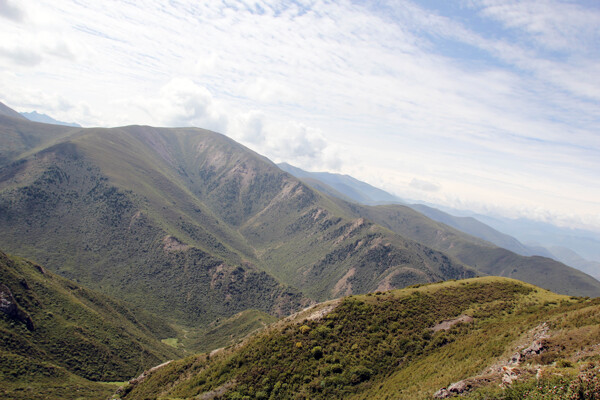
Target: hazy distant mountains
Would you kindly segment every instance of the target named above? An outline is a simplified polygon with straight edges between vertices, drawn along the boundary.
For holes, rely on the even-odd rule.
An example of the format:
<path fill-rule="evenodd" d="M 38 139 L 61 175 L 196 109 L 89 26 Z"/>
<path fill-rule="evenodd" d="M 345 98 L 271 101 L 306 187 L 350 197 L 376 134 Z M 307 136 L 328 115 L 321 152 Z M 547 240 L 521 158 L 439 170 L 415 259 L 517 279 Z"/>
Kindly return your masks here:
<path fill-rule="evenodd" d="M 325 172 L 309 172 L 285 163 L 279 163 L 278 166 L 283 170 L 305 181 L 324 193 L 360 203 L 372 205 L 386 203 L 403 203 L 403 201 L 397 197 L 364 182 L 358 180 L 348 175 L 343 175 Z"/>
<path fill-rule="evenodd" d="M 75 127 L 80 127 L 82 126 L 76 123 L 71 123 L 59 121 L 45 114 L 41 114 L 36 111 L 30 112 L 21 112 L 20 114 L 26 118 L 31 121 L 44 123 L 51 124 L 68 126 Z"/>
<path fill-rule="evenodd" d="M 523 256 L 538 256 L 549 257 L 579 269 L 595 277 L 600 279 L 600 262 L 590 261 L 578 254 L 579 252 L 590 259 L 600 259 L 600 234 L 595 236 L 592 232 L 574 230 L 558 227 L 545 223 L 522 219 L 515 220 L 496 218 L 473 213 L 466 213 L 473 216 L 456 216 L 427 205 L 419 204 L 407 204 L 397 197 L 346 175 L 317 172 L 309 172 L 283 163 L 278 165 L 283 169 L 323 192 L 342 199 L 368 205 L 381 204 L 405 204 L 432 219 L 489 242 Z M 502 232 L 518 235 L 530 243 L 539 243 L 532 245 L 527 245 L 509 235 Z"/>

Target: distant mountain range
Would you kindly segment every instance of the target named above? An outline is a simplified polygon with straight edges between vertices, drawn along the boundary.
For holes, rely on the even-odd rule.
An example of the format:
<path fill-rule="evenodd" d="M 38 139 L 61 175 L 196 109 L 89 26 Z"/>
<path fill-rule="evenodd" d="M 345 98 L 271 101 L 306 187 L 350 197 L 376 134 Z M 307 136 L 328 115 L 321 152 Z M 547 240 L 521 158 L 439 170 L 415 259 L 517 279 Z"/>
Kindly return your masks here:
<path fill-rule="evenodd" d="M 21 112 L 20 114 L 26 118 L 31 121 L 50 124 L 61 125 L 75 127 L 80 127 L 82 126 L 76 123 L 71 123 L 59 121 L 45 114 L 38 113 L 36 110 L 31 112 Z"/>
<path fill-rule="evenodd" d="M 278 167 L 285 171 L 302 180 L 324 193 L 346 200 L 354 201 L 363 204 L 371 205 L 395 203 L 404 204 L 402 200 L 397 197 L 364 182 L 358 180 L 348 175 L 343 175 L 325 172 L 308 172 L 286 163 L 278 163 Z"/>
<path fill-rule="evenodd" d="M 368 205 L 379 204 L 405 204 L 432 219 L 516 253 L 525 256 L 539 256 L 552 258 L 600 279 L 600 262 L 587 260 L 572 249 L 576 249 L 593 260 L 600 260 L 600 236 L 588 231 L 566 229 L 545 223 L 522 219 L 514 220 L 452 210 L 458 214 L 467 214 L 463 216 L 456 216 L 428 205 L 420 204 L 407 204 L 397 197 L 346 175 L 320 172 L 309 172 L 282 162 L 281 168 L 321 191 L 337 198 Z M 520 236 L 532 244 L 525 244 L 509 234 Z"/>

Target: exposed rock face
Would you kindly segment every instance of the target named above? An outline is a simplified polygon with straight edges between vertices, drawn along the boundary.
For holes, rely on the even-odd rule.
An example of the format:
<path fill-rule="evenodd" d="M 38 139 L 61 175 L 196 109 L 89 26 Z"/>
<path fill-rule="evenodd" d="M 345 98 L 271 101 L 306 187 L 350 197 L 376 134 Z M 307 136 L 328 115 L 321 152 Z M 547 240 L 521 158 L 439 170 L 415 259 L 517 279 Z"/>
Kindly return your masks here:
<path fill-rule="evenodd" d="M 482 375 L 467 379 L 456 382 L 445 388 L 440 389 L 439 391 L 434 394 L 434 398 L 439 399 L 443 399 L 453 397 L 459 395 L 465 394 L 469 392 L 473 389 L 489 383 L 498 378 L 493 374 L 490 375 Z"/>
<path fill-rule="evenodd" d="M 33 322 L 28 314 L 19 307 L 13 295 L 9 288 L 5 285 L 0 283 L 0 312 L 3 313 L 13 320 L 19 321 L 25 324 L 28 330 L 34 330 L 34 326 Z"/>
<path fill-rule="evenodd" d="M 514 354 L 508 364 L 511 365 L 518 365 L 523 360 L 539 354 L 546 350 L 548 348 L 546 338 L 536 340 L 528 347 Z"/>
<path fill-rule="evenodd" d="M 531 376 L 532 370 L 525 368 L 519 368 L 520 363 L 525 360 L 541 353 L 548 349 L 549 327 L 547 323 L 543 323 L 530 331 L 532 341 L 529 346 L 520 349 L 507 361 L 492 367 L 484 374 L 469 378 L 452 384 L 446 388 L 442 388 L 434 394 L 434 398 L 439 399 L 444 399 L 467 393 L 481 384 L 486 382 L 499 381 L 502 386 L 509 386 L 514 382 L 520 379 L 524 376 Z M 452 320 L 443 321 L 431 329 L 435 331 L 444 329 L 448 329 L 453 325 L 460 322 L 471 322 L 473 318 L 463 315 Z M 465 320 L 466 317 L 471 320 Z"/>
<path fill-rule="evenodd" d="M 473 317 L 466 315 L 462 315 L 458 317 L 453 319 L 445 320 L 443 321 L 431 328 L 434 332 L 436 332 L 440 330 L 448 330 L 453 326 L 460 323 L 470 323 L 474 321 Z"/>

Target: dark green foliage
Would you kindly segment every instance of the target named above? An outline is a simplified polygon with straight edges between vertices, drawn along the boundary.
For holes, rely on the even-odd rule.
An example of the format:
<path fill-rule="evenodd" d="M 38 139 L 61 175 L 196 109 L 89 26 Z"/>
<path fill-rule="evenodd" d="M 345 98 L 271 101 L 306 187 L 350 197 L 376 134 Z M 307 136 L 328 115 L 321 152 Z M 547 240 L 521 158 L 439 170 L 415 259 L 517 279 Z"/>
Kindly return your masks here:
<path fill-rule="evenodd" d="M 225 246 L 201 227 L 182 220 L 178 225 L 193 238 L 200 240 L 212 250 L 212 254 L 195 247 L 185 247 L 181 250 L 166 251 L 166 233 L 143 211 L 144 205 L 133 193 L 112 187 L 94 166 L 77 159 L 61 159 L 56 152 L 73 146 L 55 146 L 45 152 L 54 159 L 36 178 L 27 185 L 3 191 L 0 197 L 0 209 L 7 211 L 0 214 L 0 239 L 15 252 L 32 257 L 58 271 L 62 275 L 126 300 L 169 318 L 191 325 L 206 322 L 252 308 L 279 315 L 290 312 L 303 304 L 300 294 L 292 289 L 284 287 L 268 275 L 247 264 L 242 266 L 228 265 L 218 255 L 236 259 Z"/>
<path fill-rule="evenodd" d="M 442 287 L 431 292 L 419 291 L 397 296 L 389 294 L 346 298 L 331 312 L 322 319 L 302 320 L 273 329 L 258 336 L 235 352 L 195 361 L 202 364 L 191 377 L 177 383 L 169 392 L 172 397 L 188 398 L 228 385 L 232 387 L 223 397 L 228 399 L 267 396 L 271 398 L 306 398 L 317 399 L 346 398 L 352 395 L 370 391 L 374 383 L 416 360 L 468 335 L 480 328 L 470 324 L 460 324 L 447 331 L 432 332 L 431 327 L 442 320 L 455 317 L 471 308 L 478 309 L 477 317 L 481 325 L 506 310 L 515 309 L 524 297 L 534 289 L 509 280 L 490 284 L 474 281 L 459 287 Z M 170 373 L 172 381 L 177 375 L 168 368 L 185 368 L 178 362 L 161 372 L 162 379 Z M 133 399 L 142 398 L 138 388 L 134 388 L 127 398 Z"/>
<path fill-rule="evenodd" d="M 73 374 L 94 381 L 120 381 L 131 378 L 146 369 L 170 358 L 175 358 L 179 355 L 175 350 L 161 343 L 157 338 L 175 336 L 175 331 L 164 322 L 140 310 L 135 312 L 124 304 L 89 290 L 47 271 L 39 265 L 23 260 L 9 257 L 0 251 L 0 282 L 12 294 L 11 302 L 30 317 L 32 326 L 9 313 L 0 311 L 0 380 L 14 383 L 35 382 L 39 380 L 65 380 Z M 2 299 L 8 299 L 3 292 Z"/>

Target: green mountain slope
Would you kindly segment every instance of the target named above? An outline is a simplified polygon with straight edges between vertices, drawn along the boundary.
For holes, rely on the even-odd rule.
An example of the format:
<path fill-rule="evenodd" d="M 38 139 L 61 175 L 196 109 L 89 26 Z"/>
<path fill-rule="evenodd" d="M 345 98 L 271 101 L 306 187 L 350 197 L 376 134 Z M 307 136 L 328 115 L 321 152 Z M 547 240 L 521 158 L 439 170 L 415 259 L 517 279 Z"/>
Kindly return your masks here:
<path fill-rule="evenodd" d="M 45 145 L 75 132 L 77 128 L 31 122 L 14 111 L 0 103 L 0 125 L 2 129 L 0 137 L 0 166 L 15 161 L 17 157 L 35 148 Z M 2 112 L 2 107 L 13 112 Z"/>
<path fill-rule="evenodd" d="M 338 205 L 355 218 L 364 217 L 397 233 L 454 257 L 459 261 L 472 267 L 481 274 L 513 277 L 565 294 L 571 294 L 596 296 L 600 295 L 600 282 L 588 275 L 552 259 L 541 257 L 522 257 L 537 254 L 551 256 L 548 252 L 527 247 L 508 235 L 503 234 L 471 217 L 456 217 L 424 205 L 409 205 L 391 204 L 372 207 L 363 204 L 371 204 L 376 202 L 368 199 L 374 188 L 362 182 L 354 183 L 352 191 L 345 190 L 344 182 L 350 183 L 356 181 L 350 177 L 334 174 L 307 172 L 286 164 L 279 164 L 281 168 L 289 172 L 314 188 L 338 199 Z M 398 201 L 387 199 L 387 203 L 398 203 Z M 348 203 L 359 203 L 363 205 L 353 205 Z M 385 198 L 379 197 L 383 202 Z"/>
<path fill-rule="evenodd" d="M 78 398 L 77 388 L 94 396 L 114 390 L 114 386 L 94 384 L 90 381 L 122 381 L 138 375 L 141 371 L 169 359 L 178 358 L 180 353 L 158 340 L 175 335 L 175 331 L 163 321 L 140 310 L 133 310 L 126 305 L 101 294 L 94 292 L 53 274 L 37 264 L 0 253 L 0 357 L 0 394 L 1 398 Z"/>
<path fill-rule="evenodd" d="M 472 267 L 483 274 L 510 277 L 528 282 L 562 294 L 572 295 L 591 296 L 600 296 L 600 282 L 591 276 L 552 259 L 538 256 L 525 257 L 463 233 L 455 229 L 429 219 L 409 207 L 398 205 L 388 205 L 371 207 L 348 205 L 358 215 L 362 215 L 392 230 L 454 257 L 463 263 Z"/>
<path fill-rule="evenodd" d="M 101 171 L 85 157 L 86 148 L 77 144 L 64 142 L 45 149 L 23 162 L 2 168 L 0 176 L 8 177 L 0 183 L 0 239 L 10 251 L 36 259 L 63 275 L 176 320 L 192 324 L 241 311 L 248 308 L 255 308 L 274 313 L 286 313 L 303 303 L 298 293 L 286 288 L 226 247 L 213 236 L 223 231 L 218 229 L 208 231 L 212 224 L 217 225 L 218 221 L 186 201 L 197 201 L 192 197 L 174 197 L 181 207 L 175 208 L 169 197 L 180 195 L 164 176 L 153 177 L 151 168 L 148 172 L 149 177 L 142 180 L 137 164 L 127 169 L 140 176 L 124 182 L 144 182 L 149 190 L 156 190 L 161 179 L 169 185 L 153 197 L 140 190 L 117 189 Z M 196 220 L 189 221 L 187 213 L 201 214 Z M 211 223 L 198 223 L 207 219 Z M 196 245 L 184 244 L 183 240 Z"/>
<path fill-rule="evenodd" d="M 160 398 L 165 399 L 217 398 L 222 399 L 254 398 L 259 399 L 430 399 L 438 390 L 462 380 L 473 394 L 496 390 L 509 371 L 520 376 L 514 379 L 526 382 L 542 367 L 547 377 L 556 373 L 577 374 L 576 363 L 600 358 L 595 338 L 599 331 L 600 302 L 560 296 L 515 280 L 490 277 L 450 282 L 369 295 L 355 296 L 325 303 L 281 321 L 238 346 L 209 355 L 196 355 L 177 361 L 155 371 L 140 384 L 130 385 L 123 390 L 124 399 Z M 564 360 L 558 367 L 551 364 L 559 358 Z"/>
<path fill-rule="evenodd" d="M 222 135 L 199 129 L 165 129 L 137 126 L 108 129 L 79 129 L 71 135 L 40 150 L 22 154 L 20 160 L 0 169 L 0 239 L 11 252 L 38 260 L 63 275 L 189 325 L 229 316 L 250 308 L 281 316 L 309 303 L 292 285 L 314 299 L 325 299 L 341 295 L 404 286 L 415 283 L 474 276 L 474 272 L 436 252 L 359 218 L 351 218 L 333 202 L 282 171 L 268 160 Z"/>

